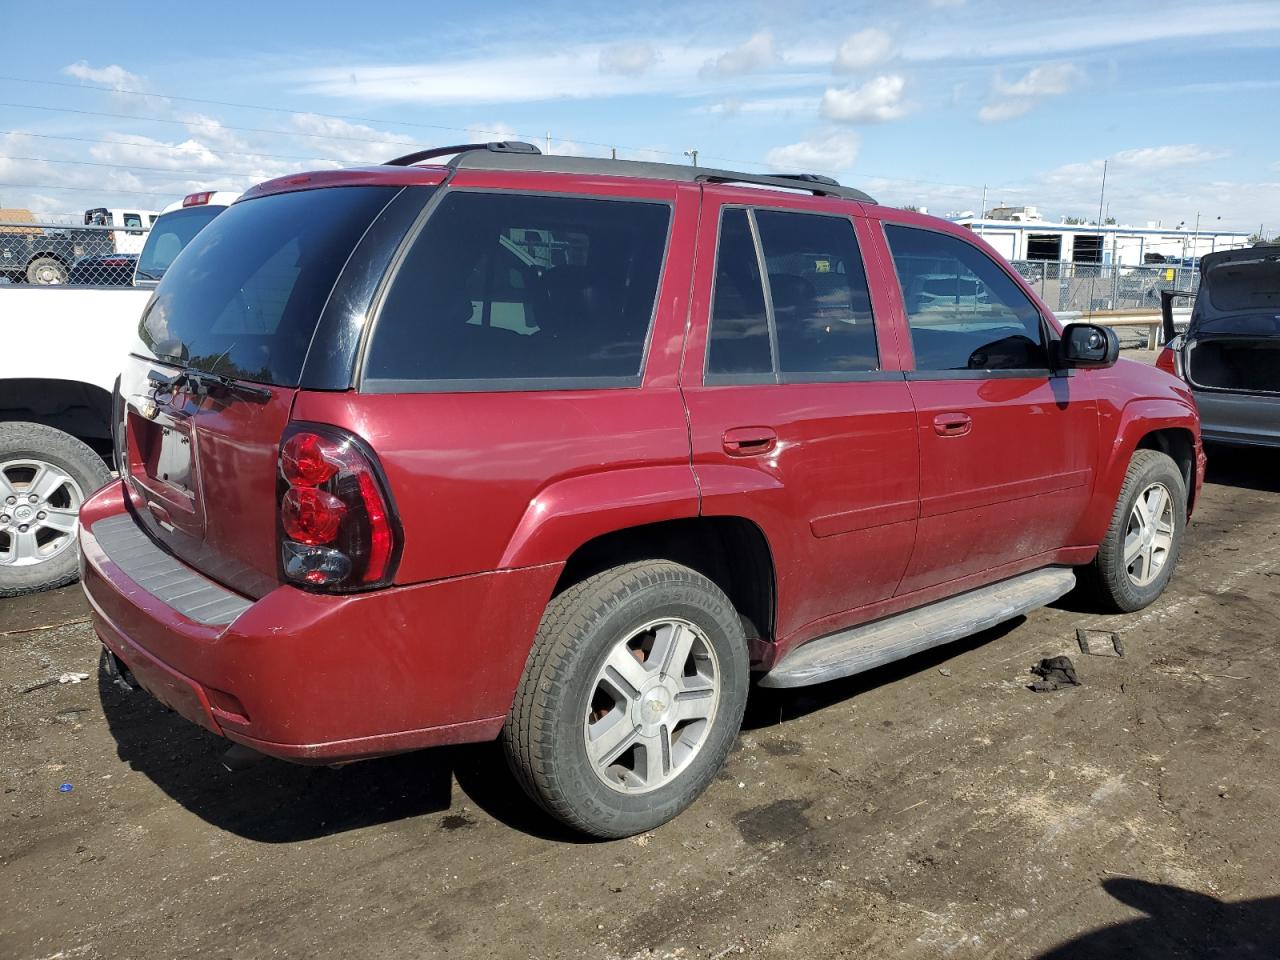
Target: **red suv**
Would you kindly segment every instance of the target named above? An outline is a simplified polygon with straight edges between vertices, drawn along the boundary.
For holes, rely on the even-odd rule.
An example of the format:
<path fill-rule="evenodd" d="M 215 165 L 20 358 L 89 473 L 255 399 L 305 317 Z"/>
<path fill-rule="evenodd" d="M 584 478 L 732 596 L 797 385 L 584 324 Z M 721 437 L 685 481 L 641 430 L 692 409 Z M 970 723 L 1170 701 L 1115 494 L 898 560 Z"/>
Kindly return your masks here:
<path fill-rule="evenodd" d="M 597 836 L 626 836 L 659 825 L 691 803 L 717 773 L 738 731 L 751 678 L 766 686 L 797 686 L 852 674 L 983 628 L 1059 598 L 1083 576 L 1110 607 L 1133 611 L 1155 600 L 1169 580 L 1204 468 L 1196 409 L 1184 382 L 1117 356 L 1114 334 L 1086 323 L 1061 328 L 1016 272 L 963 227 L 877 204 L 860 192 L 812 175 L 765 177 L 699 168 L 541 155 L 527 144 L 499 143 L 418 153 L 379 167 L 291 176 L 256 186 L 199 234 L 172 264 L 146 310 L 117 397 L 120 476 L 81 511 L 82 576 L 109 669 L 135 681 L 182 715 L 248 749 L 297 762 L 334 763 L 441 744 L 502 738 L 518 781 L 553 816 Z"/>

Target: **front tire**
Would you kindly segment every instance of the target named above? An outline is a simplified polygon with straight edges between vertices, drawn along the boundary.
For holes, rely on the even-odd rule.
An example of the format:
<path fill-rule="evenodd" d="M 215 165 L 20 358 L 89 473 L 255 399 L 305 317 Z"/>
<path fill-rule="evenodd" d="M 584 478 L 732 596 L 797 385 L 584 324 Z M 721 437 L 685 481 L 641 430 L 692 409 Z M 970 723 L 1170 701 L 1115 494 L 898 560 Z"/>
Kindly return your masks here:
<path fill-rule="evenodd" d="M 1185 481 L 1175 462 L 1165 454 L 1155 450 L 1141 449 L 1135 452 L 1127 471 L 1111 522 L 1093 564 L 1084 570 L 1084 578 L 1104 606 L 1116 612 L 1131 612 L 1144 608 L 1156 600 L 1167 586 L 1179 557 L 1187 516 L 1187 495 Z"/>
<path fill-rule="evenodd" d="M 31 422 L 0 423 L 0 598 L 49 589 L 73 582 L 78 575 L 78 545 L 76 541 L 79 507 L 88 496 L 110 480 L 111 475 L 100 456 L 81 441 L 57 429 Z"/>
<path fill-rule="evenodd" d="M 511 770 L 530 797 L 555 818 L 584 833 L 605 839 L 640 834 L 678 815 L 700 795 L 719 771 L 739 731 L 747 697 L 749 661 L 741 623 L 729 599 L 715 584 L 693 570 L 668 561 L 646 561 L 619 566 L 586 579 L 555 597 L 547 607 L 502 737 Z"/>

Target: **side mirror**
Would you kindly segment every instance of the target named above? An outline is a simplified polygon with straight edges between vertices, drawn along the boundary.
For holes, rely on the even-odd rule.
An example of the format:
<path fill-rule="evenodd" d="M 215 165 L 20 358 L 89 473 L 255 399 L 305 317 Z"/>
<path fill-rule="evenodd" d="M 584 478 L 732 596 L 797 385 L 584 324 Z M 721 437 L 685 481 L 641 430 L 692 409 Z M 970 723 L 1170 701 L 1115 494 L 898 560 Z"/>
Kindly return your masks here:
<path fill-rule="evenodd" d="M 1172 313 L 1172 302 L 1174 298 L 1183 297 L 1194 298 L 1197 294 L 1188 291 L 1166 290 L 1160 290 L 1163 339 L 1165 343 L 1170 342 L 1176 334 Z"/>
<path fill-rule="evenodd" d="M 1105 367 L 1113 365 L 1119 357 L 1119 342 L 1116 333 L 1109 328 L 1089 323 L 1071 323 L 1064 328 L 1061 343 L 1061 355 L 1067 366 L 1086 367 Z"/>

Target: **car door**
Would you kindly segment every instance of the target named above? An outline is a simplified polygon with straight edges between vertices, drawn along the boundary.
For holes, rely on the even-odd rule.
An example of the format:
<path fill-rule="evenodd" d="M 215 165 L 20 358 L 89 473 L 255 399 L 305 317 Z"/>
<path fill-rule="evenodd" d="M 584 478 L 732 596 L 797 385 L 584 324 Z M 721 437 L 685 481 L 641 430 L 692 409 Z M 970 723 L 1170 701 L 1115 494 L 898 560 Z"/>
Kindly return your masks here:
<path fill-rule="evenodd" d="M 777 582 L 777 636 L 784 638 L 807 626 L 811 634 L 839 624 L 841 612 L 890 597 L 907 564 L 914 536 L 918 496 L 918 458 L 914 416 L 893 337 L 881 319 L 890 306 L 870 292 L 858 233 L 847 203 L 761 196 L 760 191 L 706 187 L 704 194 L 690 330 L 681 380 L 689 414 L 693 463 L 705 515 L 743 516 L 760 525 L 773 551 Z"/>
<path fill-rule="evenodd" d="M 1082 380 L 1050 369 L 1051 326 L 1038 305 L 1007 269 L 968 237 L 910 223 L 884 223 L 884 237 L 896 274 L 913 357 L 906 379 L 915 405 L 921 460 L 920 514 L 915 549 L 897 593 L 901 595 L 970 577 L 975 584 L 1052 562 L 1053 552 L 1067 545 L 1090 496 L 1097 453 L 1097 407 Z"/>

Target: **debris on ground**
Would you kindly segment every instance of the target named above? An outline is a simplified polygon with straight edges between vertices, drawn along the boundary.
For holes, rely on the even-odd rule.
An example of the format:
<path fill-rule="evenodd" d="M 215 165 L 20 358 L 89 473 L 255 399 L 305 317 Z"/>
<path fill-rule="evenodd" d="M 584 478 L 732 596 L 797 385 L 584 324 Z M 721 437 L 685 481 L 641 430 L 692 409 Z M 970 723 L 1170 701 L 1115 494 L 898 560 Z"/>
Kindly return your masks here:
<path fill-rule="evenodd" d="M 1118 657 L 1123 658 L 1125 655 L 1123 645 L 1118 634 L 1111 631 L 1076 629 L 1076 636 L 1077 642 L 1082 653 L 1095 656 Z"/>
<path fill-rule="evenodd" d="M 40 689 L 58 684 L 77 684 L 89 678 L 89 674 L 85 673 L 65 672 L 57 677 L 53 677 L 29 686 L 23 689 L 24 694 Z"/>
<path fill-rule="evenodd" d="M 1041 678 L 1028 686 L 1034 692 L 1045 692 L 1054 691 L 1068 687 L 1081 685 L 1072 661 L 1067 656 L 1058 656 L 1041 659 L 1037 665 L 1031 668 L 1031 673 Z"/>
<path fill-rule="evenodd" d="M 948 677 L 952 676 L 952 670 L 944 667 L 939 669 L 939 674 L 944 677 Z"/>

